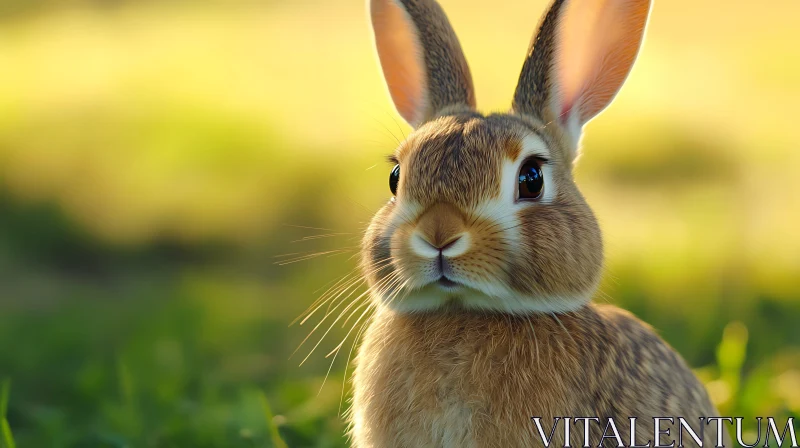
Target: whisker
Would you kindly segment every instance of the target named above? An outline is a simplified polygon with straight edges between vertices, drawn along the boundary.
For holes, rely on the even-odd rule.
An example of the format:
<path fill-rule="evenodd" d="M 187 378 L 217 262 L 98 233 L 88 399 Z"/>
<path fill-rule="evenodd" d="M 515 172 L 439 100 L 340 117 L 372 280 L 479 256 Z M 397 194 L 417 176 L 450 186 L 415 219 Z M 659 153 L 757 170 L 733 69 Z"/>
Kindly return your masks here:
<path fill-rule="evenodd" d="M 315 307 L 310 313 L 301 320 L 300 325 L 302 325 L 322 307 L 327 304 L 329 304 L 328 309 L 323 319 L 329 315 L 331 311 L 331 307 L 336 303 L 339 298 L 346 299 L 350 295 L 361 285 L 366 282 L 366 279 L 359 275 L 356 275 L 352 277 L 345 283 L 331 292 L 331 294 L 318 304 Z M 352 291 L 347 295 L 343 295 L 348 291 Z"/>
<path fill-rule="evenodd" d="M 374 306 L 374 302 L 370 300 L 366 300 L 364 303 L 358 306 L 351 311 L 351 316 L 360 310 L 366 305 L 367 305 L 362 313 L 355 321 L 351 328 L 346 334 L 342 341 L 328 353 L 325 355 L 325 359 L 329 357 L 333 354 L 341 349 L 350 334 L 358 323 L 369 310 Z M 344 326 L 341 328 L 345 328 Z"/>
<path fill-rule="evenodd" d="M 366 303 L 370 305 L 364 311 L 358 319 L 344 337 L 341 343 L 333 350 L 329 354 L 324 357 L 327 358 L 332 354 L 334 355 L 321 386 L 318 395 L 321 393 L 324 386 L 330 373 L 341 348 L 351 333 L 355 328 L 358 323 L 370 310 L 373 305 L 368 299 Z"/>
<path fill-rule="evenodd" d="M 375 117 L 374 116 L 370 118 L 372 118 L 379 124 L 380 124 L 387 133 L 394 139 L 398 146 L 402 143 L 398 137 L 385 125 L 379 120 Z"/>
<path fill-rule="evenodd" d="M 357 297 L 350 302 L 340 313 L 338 317 L 331 323 L 329 327 L 319 340 L 300 364 L 302 366 L 316 349 L 324 339 L 330 332 L 337 322 L 342 318 L 344 314 L 352 308 L 356 303 L 370 292 L 369 288 L 368 290 L 362 293 Z M 312 333 L 324 322 L 328 315 L 326 315 L 315 327 Z M 344 301 L 341 301 L 334 309 L 338 308 Z M 308 339 L 308 335 L 303 342 Z M 386 280 L 384 279 L 382 282 Z"/>
<path fill-rule="evenodd" d="M 364 330 L 370 325 L 370 322 L 374 315 L 374 313 L 364 321 L 359 330 L 356 334 L 348 354 L 348 357 L 345 365 L 344 374 L 342 385 L 342 389 L 340 398 L 339 409 L 338 411 L 340 416 L 342 416 L 342 405 L 345 393 L 345 387 L 347 383 L 347 370 L 351 360 L 355 348 L 359 343 L 363 334 Z M 356 325 L 354 322 L 354 326 Z"/>
<path fill-rule="evenodd" d="M 390 264 L 392 258 L 389 257 L 375 262 L 373 268 L 368 271 L 363 273 L 359 272 L 359 267 L 352 270 L 332 286 L 299 316 L 291 323 L 293 324 L 298 320 L 302 318 L 301 326 L 306 321 L 322 306 L 333 298 L 333 296 L 338 296 L 345 291 L 356 284 L 362 283 L 366 281 L 365 277 L 384 268 Z"/>
<path fill-rule="evenodd" d="M 351 235 L 351 233 L 339 232 L 334 233 L 322 234 L 316 235 L 306 236 L 296 240 L 290 241 L 292 243 L 307 241 L 331 237 L 347 235 Z"/>
<path fill-rule="evenodd" d="M 317 324 L 309 333 L 295 350 L 290 357 L 297 353 L 297 352 L 308 340 L 311 337 L 327 318 L 329 316 L 344 303 L 346 299 L 343 299 L 334 306 L 332 310 L 329 310 Z M 336 296 L 337 298 L 353 287 L 353 286 L 361 283 L 360 280 L 359 282 L 351 283 L 346 289 L 342 291 Z M 301 325 L 311 317 L 311 314 L 305 318 L 301 321 Z M 354 288 L 345 298 L 351 296 L 355 292 Z M 323 305 L 325 303 L 318 305 L 312 314 Z M 349 309 L 349 305 L 345 310 Z"/>
<path fill-rule="evenodd" d="M 386 269 L 390 265 L 392 261 L 391 257 L 384 258 L 386 259 L 376 261 L 368 270 L 364 271 L 361 275 L 361 279 L 360 283 L 363 283 L 367 281 L 367 277 L 381 270 Z M 335 301 L 334 299 L 329 306 L 329 311 L 331 306 Z"/>
<path fill-rule="evenodd" d="M 385 304 L 388 306 L 405 286 L 409 280 L 405 281 L 402 286 L 398 287 L 398 286 L 402 280 L 398 274 L 393 281 L 388 285 L 375 293 L 382 298 L 388 291 L 392 290 L 388 297 L 384 299 Z"/>
<path fill-rule="evenodd" d="M 301 362 L 298 366 L 302 366 L 314 352 L 325 338 L 330 332 L 335 325 L 347 311 L 355 305 L 365 294 L 364 292 L 352 301 L 342 310 L 337 318 L 331 323 L 329 327 L 314 346 L 305 358 Z M 318 328 L 323 321 L 322 320 L 312 332 Z M 306 339 L 311 336 L 311 333 Z"/>
<path fill-rule="evenodd" d="M 283 224 L 283 226 L 288 227 L 299 228 L 304 229 L 317 230 L 321 231 L 334 232 L 334 230 L 333 229 L 329 229 L 316 227 L 297 225 L 289 224 Z"/>
<path fill-rule="evenodd" d="M 402 290 L 406 292 L 400 300 L 404 300 L 408 295 L 411 291 L 405 289 L 406 285 L 408 284 L 410 280 L 406 280 L 406 281 L 402 283 L 399 287 L 397 287 L 393 293 L 386 302 L 384 306 L 388 306 L 396 300 Z"/>
<path fill-rule="evenodd" d="M 387 111 L 384 111 L 393 121 L 397 127 L 399 132 L 401 136 L 403 136 L 403 143 L 407 138 L 408 137 L 405 133 L 401 127 L 399 123 L 395 117 Z"/>
<path fill-rule="evenodd" d="M 353 250 L 352 248 L 347 248 L 345 249 L 338 249 L 332 250 L 303 255 L 287 260 L 283 260 L 275 262 L 276 265 L 283 266 L 319 257 L 325 255 L 337 255 L 349 252 Z"/>
<path fill-rule="evenodd" d="M 316 307 L 324 301 L 328 301 L 325 299 L 336 289 L 341 285 L 349 282 L 356 278 L 360 277 L 359 268 L 357 267 L 351 270 L 337 280 L 332 281 L 315 291 L 315 293 L 320 291 L 323 288 L 327 286 L 327 289 L 304 311 L 296 318 L 292 322 L 290 326 L 294 324 L 312 311 Z"/>

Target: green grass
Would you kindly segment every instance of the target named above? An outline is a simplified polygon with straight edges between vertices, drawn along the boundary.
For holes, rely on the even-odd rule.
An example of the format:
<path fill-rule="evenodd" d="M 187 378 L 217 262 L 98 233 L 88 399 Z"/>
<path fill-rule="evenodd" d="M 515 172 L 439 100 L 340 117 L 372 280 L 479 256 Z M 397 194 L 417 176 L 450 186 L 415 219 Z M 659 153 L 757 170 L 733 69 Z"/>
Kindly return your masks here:
<path fill-rule="evenodd" d="M 0 200 L 6 232 L 0 234 L 0 378 L 9 378 L 1 388 L 2 443 L 19 447 L 346 447 L 339 408 L 344 366 L 338 363 L 320 392 L 329 363 L 320 350 L 301 369 L 298 358 L 289 359 L 309 328 L 288 325 L 310 302 L 315 290 L 334 276 L 343 274 L 344 265 L 331 258 L 310 278 L 305 272 L 311 264 L 276 268 L 272 255 L 286 248 L 271 246 L 251 255 L 227 251 L 195 249 L 177 244 L 137 248 L 114 248 L 78 238 L 55 209 Z M 49 239 L 36 238 L 43 227 L 34 223 L 48 222 Z M 327 342 L 334 344 L 344 333 L 335 328 Z"/>
<path fill-rule="evenodd" d="M 232 294 L 226 298 L 207 293 L 209 272 L 198 286 L 193 279 L 156 281 L 149 286 L 117 285 L 106 291 L 88 291 L 81 287 L 71 288 L 69 303 L 50 305 L 48 310 L 19 310 L 0 317 L 0 340 L 5 348 L 0 358 L 4 373 L 14 377 L 15 393 L 10 401 L 8 419 L 20 446 L 242 446 L 281 446 L 282 437 L 292 446 L 343 446 L 340 434 L 342 426 L 337 420 L 337 400 L 317 399 L 321 368 L 318 364 L 312 373 L 287 362 L 291 342 L 281 340 L 286 334 L 286 322 L 268 316 L 267 307 Z M 301 407 L 316 408 L 316 412 L 287 418 L 285 412 Z M 275 426 L 277 420 L 266 405 L 268 399 L 281 411 L 282 429 Z M 227 300 L 226 307 L 241 308 L 229 315 L 208 301 Z M 339 379 L 329 383 L 338 393 Z M 130 283 L 148 280 L 137 278 Z"/>
<path fill-rule="evenodd" d="M 10 390 L 10 380 L 6 379 L 0 383 L 0 437 L 2 440 L 4 448 L 15 448 L 15 444 L 9 423 L 6 417 Z"/>
<path fill-rule="evenodd" d="M 270 437 L 272 444 L 276 448 L 287 448 L 286 443 L 282 439 L 279 432 L 278 428 L 274 420 L 274 416 L 267 399 L 265 395 L 261 394 L 260 396 L 262 403 L 264 411 L 266 423 L 270 433 Z"/>

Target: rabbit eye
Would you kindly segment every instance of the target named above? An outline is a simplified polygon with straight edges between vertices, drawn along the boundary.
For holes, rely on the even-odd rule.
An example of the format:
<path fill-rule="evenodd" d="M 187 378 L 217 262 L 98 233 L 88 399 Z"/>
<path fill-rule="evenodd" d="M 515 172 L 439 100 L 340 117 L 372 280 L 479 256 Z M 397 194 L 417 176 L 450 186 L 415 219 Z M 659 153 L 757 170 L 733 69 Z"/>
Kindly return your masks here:
<path fill-rule="evenodd" d="M 390 189 L 393 195 L 396 195 L 400 176 L 400 164 L 395 165 L 390 174 L 389 183 Z"/>
<path fill-rule="evenodd" d="M 518 199 L 537 200 L 541 198 L 544 188 L 544 179 L 539 160 L 531 159 L 522 164 L 518 178 Z"/>

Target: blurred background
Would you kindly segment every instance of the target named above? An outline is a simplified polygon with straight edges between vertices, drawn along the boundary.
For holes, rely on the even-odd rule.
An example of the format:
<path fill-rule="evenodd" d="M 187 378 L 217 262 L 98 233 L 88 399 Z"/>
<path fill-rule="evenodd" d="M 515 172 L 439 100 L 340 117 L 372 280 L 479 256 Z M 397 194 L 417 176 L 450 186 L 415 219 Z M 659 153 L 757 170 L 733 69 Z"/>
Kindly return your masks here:
<path fill-rule="evenodd" d="M 352 333 L 334 363 L 326 357 L 353 325 L 338 322 L 301 367 L 322 331 L 291 356 L 319 319 L 289 326 L 329 285 L 354 269 L 359 235 L 371 215 L 389 196 L 387 155 L 409 130 L 392 108 L 375 58 L 363 1 L 279 0 L 0 0 L 0 423 L 0 447 L 346 447 L 340 411 L 347 407 L 346 356 L 354 339 Z M 646 320 L 696 368 L 724 416 L 800 416 L 800 176 L 800 151 L 796 120 L 800 93 L 800 1 L 771 2 L 670 0 L 656 2 L 641 56 L 618 100 L 589 127 L 575 177 L 600 219 L 607 243 L 607 271 L 597 300 L 619 304 Z M 440 0 L 460 37 L 472 70 L 482 111 L 506 111 L 533 30 L 546 6 L 543 0 L 508 1 Z"/>

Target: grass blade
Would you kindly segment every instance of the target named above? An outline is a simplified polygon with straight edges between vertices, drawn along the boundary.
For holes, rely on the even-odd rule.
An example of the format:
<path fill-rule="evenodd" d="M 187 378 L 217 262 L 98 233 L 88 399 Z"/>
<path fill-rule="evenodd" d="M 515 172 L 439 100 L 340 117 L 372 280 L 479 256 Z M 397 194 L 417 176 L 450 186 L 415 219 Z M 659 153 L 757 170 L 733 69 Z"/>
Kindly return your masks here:
<path fill-rule="evenodd" d="M 288 448 L 287 444 L 281 438 L 277 427 L 274 422 L 274 417 L 272 412 L 268 401 L 263 391 L 260 395 L 265 416 L 267 428 L 269 430 L 273 447 L 278 448 Z"/>
<path fill-rule="evenodd" d="M 10 392 L 10 385 L 11 383 L 9 379 L 5 379 L 0 387 L 0 437 L 3 443 L 4 448 L 15 448 L 15 444 L 10 427 L 6 417 Z"/>
<path fill-rule="evenodd" d="M 0 420 L 5 419 L 7 414 L 7 410 L 10 390 L 10 379 L 4 379 L 0 387 Z"/>
<path fill-rule="evenodd" d="M 1 433 L 5 448 L 15 448 L 15 444 L 13 438 L 10 427 L 7 420 L 5 418 L 0 421 L 0 433 Z"/>

